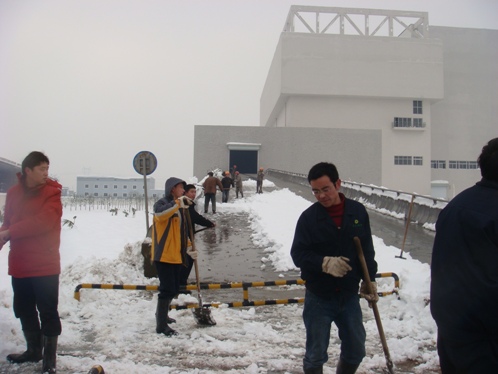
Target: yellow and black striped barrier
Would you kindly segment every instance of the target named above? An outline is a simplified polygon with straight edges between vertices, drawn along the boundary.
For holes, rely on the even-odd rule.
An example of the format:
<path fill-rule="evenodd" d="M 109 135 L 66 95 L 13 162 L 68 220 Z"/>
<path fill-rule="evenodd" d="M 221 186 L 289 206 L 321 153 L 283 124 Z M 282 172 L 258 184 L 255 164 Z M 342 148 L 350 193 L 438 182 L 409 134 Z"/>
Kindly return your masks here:
<path fill-rule="evenodd" d="M 217 303 L 204 304 L 203 307 L 217 307 L 223 304 L 229 307 L 238 307 L 253 306 L 272 305 L 298 303 L 302 303 L 304 298 L 251 301 L 249 299 L 249 288 L 254 287 L 287 286 L 285 285 L 304 285 L 305 281 L 301 279 L 295 280 L 281 280 L 271 281 L 249 282 L 219 283 L 201 283 L 199 288 L 211 290 L 235 288 L 243 288 L 243 302 Z M 100 289 L 129 290 L 158 291 L 159 286 L 155 285 L 132 285 L 110 284 L 80 284 L 75 287 L 74 298 L 80 302 L 80 291 L 82 288 L 89 289 Z M 376 278 L 381 278 L 390 277 L 394 279 L 394 287 L 391 291 L 383 292 L 378 292 L 378 296 L 385 296 L 393 294 L 398 294 L 399 284 L 399 277 L 393 272 L 381 273 L 376 274 Z M 171 308 L 176 309 L 198 308 L 199 304 L 188 304 L 184 306 L 178 306 L 172 305 Z M 197 285 L 188 285 L 180 287 L 180 291 L 193 290 L 197 289 Z"/>

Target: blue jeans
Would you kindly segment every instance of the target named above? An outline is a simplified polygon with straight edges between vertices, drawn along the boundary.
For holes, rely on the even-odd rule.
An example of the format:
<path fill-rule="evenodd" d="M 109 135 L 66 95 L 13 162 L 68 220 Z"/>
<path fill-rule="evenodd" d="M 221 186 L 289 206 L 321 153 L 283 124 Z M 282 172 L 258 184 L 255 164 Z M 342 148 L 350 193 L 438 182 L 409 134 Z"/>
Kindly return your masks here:
<path fill-rule="evenodd" d="M 216 195 L 213 193 L 206 193 L 205 196 L 204 212 L 207 213 L 208 211 L 209 203 L 211 200 L 212 210 L 214 214 L 216 211 Z"/>
<path fill-rule="evenodd" d="M 332 322 L 336 323 L 341 341 L 341 352 L 340 356 L 343 361 L 352 365 L 360 364 L 365 355 L 365 347 L 366 333 L 363 325 L 362 314 L 358 295 L 353 293 L 337 293 L 329 300 L 318 297 L 307 290 L 305 297 L 303 316 L 303 320 L 306 328 L 306 351 L 303 363 L 303 368 L 306 369 L 321 367 L 328 361 L 328 356 L 327 351 L 330 339 L 330 331 Z"/>

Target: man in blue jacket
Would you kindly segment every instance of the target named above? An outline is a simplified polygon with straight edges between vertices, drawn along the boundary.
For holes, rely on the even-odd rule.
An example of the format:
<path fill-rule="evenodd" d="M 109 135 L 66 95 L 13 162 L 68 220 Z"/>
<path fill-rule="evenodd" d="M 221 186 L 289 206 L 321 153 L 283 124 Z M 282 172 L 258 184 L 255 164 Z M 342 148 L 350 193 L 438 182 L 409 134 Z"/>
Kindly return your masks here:
<path fill-rule="evenodd" d="M 306 291 L 303 318 L 306 329 L 306 350 L 303 364 L 304 374 L 323 374 L 323 366 L 328 360 L 327 350 L 330 338 L 330 330 L 332 322 L 336 324 L 341 342 L 341 351 L 336 373 L 341 374 L 354 374 L 365 355 L 365 346 L 366 334 L 363 324 L 358 294 L 358 288 L 363 275 L 353 240 L 354 236 L 360 239 L 367 265 L 370 278 L 375 279 L 377 268 L 368 215 L 364 206 L 356 201 L 348 199 L 339 191 L 341 184 L 336 166 L 322 161 L 311 168 L 308 175 L 308 180 L 317 201 L 302 213 L 297 223 L 291 253 L 294 262 L 301 270 L 301 276 L 306 282 Z M 372 282 L 375 291 L 373 295 L 368 294 L 366 284 L 362 283 L 360 292 L 364 298 L 370 302 L 377 302 L 376 283 Z"/>
<path fill-rule="evenodd" d="M 454 197 L 441 212 L 436 223 L 436 231 L 431 264 L 431 312 L 438 328 L 437 346 L 442 374 L 455 373 L 498 373 L 498 188 L 498 137 L 489 141 L 483 148 L 478 160 L 482 177 L 481 181 Z"/>

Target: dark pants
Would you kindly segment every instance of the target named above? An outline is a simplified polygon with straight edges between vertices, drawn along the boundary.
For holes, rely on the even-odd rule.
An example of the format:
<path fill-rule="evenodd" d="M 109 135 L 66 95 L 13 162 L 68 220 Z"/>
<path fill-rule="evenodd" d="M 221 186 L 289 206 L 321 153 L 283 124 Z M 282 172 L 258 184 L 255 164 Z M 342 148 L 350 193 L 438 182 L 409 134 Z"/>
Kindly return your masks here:
<path fill-rule="evenodd" d="M 224 189 L 222 192 L 222 201 L 223 203 L 227 203 L 229 198 L 229 193 L 230 189 Z"/>
<path fill-rule="evenodd" d="M 158 299 L 172 299 L 179 293 L 181 273 L 184 266 L 181 264 L 175 264 L 163 263 L 158 261 L 154 261 L 157 271 L 159 280 L 160 282 Z"/>
<path fill-rule="evenodd" d="M 23 331 L 34 332 L 41 331 L 44 336 L 57 336 L 61 334 L 62 329 L 58 309 L 59 279 L 59 275 L 46 276 L 23 278 L 16 278 L 12 277 L 12 286 L 14 295 L 13 302 L 13 307 L 15 316 L 20 319 Z"/>
<path fill-rule="evenodd" d="M 214 214 L 216 211 L 216 194 L 212 193 L 208 193 L 204 195 L 206 196 L 205 197 L 204 212 L 207 213 L 208 211 L 209 203 L 211 200 L 212 210 Z"/>
<path fill-rule="evenodd" d="M 468 374 L 491 373 L 498 373 L 498 337 L 490 335 L 476 339 L 476 337 L 466 337 L 463 332 L 460 339 L 447 339 L 438 332 L 437 347 L 442 374 Z"/>
<path fill-rule="evenodd" d="M 189 276 L 191 272 L 192 268 L 194 264 L 194 260 L 189 256 L 187 256 L 187 263 L 188 261 L 187 267 L 183 266 L 182 266 L 180 278 L 180 285 L 187 285 Z"/>

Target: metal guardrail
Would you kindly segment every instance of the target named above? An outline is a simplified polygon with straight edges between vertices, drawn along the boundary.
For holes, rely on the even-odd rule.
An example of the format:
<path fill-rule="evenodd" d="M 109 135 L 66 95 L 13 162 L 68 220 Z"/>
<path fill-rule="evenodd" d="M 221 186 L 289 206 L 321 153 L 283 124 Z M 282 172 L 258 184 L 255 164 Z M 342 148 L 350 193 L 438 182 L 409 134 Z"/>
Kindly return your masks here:
<path fill-rule="evenodd" d="M 300 303 L 304 302 L 304 298 L 278 299 L 261 300 L 253 301 L 249 300 L 249 288 L 254 287 L 286 286 L 289 285 L 304 285 L 305 281 L 301 279 L 295 280 L 281 280 L 271 281 L 249 282 L 219 283 L 201 283 L 199 288 L 211 290 L 243 288 L 243 300 L 227 303 L 205 303 L 202 307 L 218 307 L 225 304 L 229 307 L 242 307 L 253 306 L 274 305 Z M 80 302 L 80 289 L 128 290 L 137 291 L 158 291 L 159 285 L 132 285 L 110 284 L 96 284 L 84 283 L 76 286 L 74 293 L 74 298 Z M 392 291 L 378 292 L 381 297 L 393 294 L 398 294 L 399 286 L 399 277 L 393 272 L 377 273 L 375 278 L 380 278 L 391 277 L 394 281 L 394 285 Z M 181 306 L 172 304 L 171 308 L 179 310 L 181 309 L 198 308 L 199 304 L 189 304 Z M 188 285 L 180 287 L 180 291 L 191 290 L 197 290 L 197 285 Z"/>

